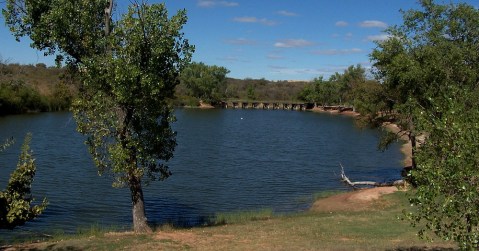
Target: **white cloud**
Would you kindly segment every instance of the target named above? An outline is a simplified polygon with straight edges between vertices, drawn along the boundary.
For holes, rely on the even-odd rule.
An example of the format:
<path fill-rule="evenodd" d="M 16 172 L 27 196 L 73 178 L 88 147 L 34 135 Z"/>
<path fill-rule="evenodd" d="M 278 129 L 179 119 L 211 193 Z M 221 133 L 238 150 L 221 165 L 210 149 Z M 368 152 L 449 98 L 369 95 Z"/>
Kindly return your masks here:
<path fill-rule="evenodd" d="M 303 47 L 310 46 L 314 44 L 313 42 L 302 39 L 285 39 L 287 40 L 282 40 L 280 41 L 275 43 L 274 46 L 280 48 L 290 48 Z"/>
<path fill-rule="evenodd" d="M 313 54 L 322 55 L 343 55 L 354 54 L 363 52 L 364 51 L 358 48 L 353 48 L 351 49 L 342 49 L 340 50 L 336 49 L 322 50 L 318 50 L 312 51 Z"/>
<path fill-rule="evenodd" d="M 335 26 L 340 27 L 344 27 L 350 25 L 345 21 L 337 21 L 335 24 Z"/>
<path fill-rule="evenodd" d="M 239 3 L 235 2 L 224 1 L 210 0 L 198 0 L 197 5 L 197 6 L 202 7 L 208 8 L 209 7 L 214 7 L 218 6 L 225 7 L 234 7 L 239 6 Z"/>
<path fill-rule="evenodd" d="M 360 27 L 369 28 L 387 28 L 388 26 L 387 24 L 381 21 L 373 20 L 367 20 L 360 23 Z"/>
<path fill-rule="evenodd" d="M 294 16 L 298 16 L 298 14 L 296 13 L 284 10 L 280 10 L 282 11 L 278 11 L 277 14 L 284 16 L 290 16 L 290 17 Z"/>
<path fill-rule="evenodd" d="M 381 34 L 379 35 L 373 35 L 367 36 L 367 40 L 370 41 L 379 41 L 379 42 L 388 40 L 390 37 L 390 35 L 386 34 Z"/>
<path fill-rule="evenodd" d="M 292 68 L 280 66 L 269 66 L 271 73 L 285 75 L 296 75 L 315 74 L 313 75 L 319 74 L 319 71 L 315 70 L 317 69 L 299 68 Z"/>
<path fill-rule="evenodd" d="M 218 58 L 218 59 L 222 61 L 233 62 L 242 62 L 244 63 L 249 62 L 249 61 L 236 56 L 226 56 Z"/>
<path fill-rule="evenodd" d="M 234 39 L 226 40 L 225 42 L 229 44 L 242 45 L 253 45 L 257 43 L 255 42 L 257 41 L 248 39 L 242 38 L 237 38 L 239 39 Z"/>
<path fill-rule="evenodd" d="M 285 58 L 282 56 L 277 54 L 271 53 L 267 55 L 267 58 L 273 60 L 279 60 Z"/>
<path fill-rule="evenodd" d="M 288 76 L 297 75 L 301 75 L 300 79 L 301 78 L 305 79 L 306 78 L 310 78 L 319 76 L 323 76 L 328 77 L 336 72 L 341 72 L 348 68 L 346 67 L 348 66 L 333 66 L 321 68 L 292 68 L 280 66 L 274 66 L 270 65 L 269 67 L 272 74 L 281 75 L 290 75 Z"/>
<path fill-rule="evenodd" d="M 261 19 L 254 17 L 244 16 L 246 17 L 237 17 L 233 19 L 233 21 L 243 23 L 259 23 L 264 25 L 271 26 L 276 25 L 276 22 L 265 18 L 261 18 Z"/>

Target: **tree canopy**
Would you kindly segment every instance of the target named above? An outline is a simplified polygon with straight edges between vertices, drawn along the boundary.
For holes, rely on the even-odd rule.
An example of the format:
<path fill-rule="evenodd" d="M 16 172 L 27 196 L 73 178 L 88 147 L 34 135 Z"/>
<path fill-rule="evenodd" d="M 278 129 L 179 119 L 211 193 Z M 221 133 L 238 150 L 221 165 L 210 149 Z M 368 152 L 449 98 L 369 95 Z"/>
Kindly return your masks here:
<path fill-rule="evenodd" d="M 189 62 L 194 49 L 188 42 L 181 30 L 187 19 L 185 10 L 180 10 L 177 14 L 169 17 L 165 4 L 155 4 L 151 5 L 135 2 L 119 20 L 113 21 L 111 17 L 114 6 L 112 0 L 78 1 L 59 0 L 51 1 L 23 1 L 9 0 L 4 14 L 12 31 L 17 37 L 28 36 L 34 41 L 32 46 L 49 54 L 56 54 L 59 62 L 64 60 L 81 80 L 79 98 L 74 102 L 73 109 L 79 131 L 87 136 L 87 144 L 100 173 L 111 172 L 115 177 L 114 186 L 125 186 L 130 189 L 132 204 L 133 227 L 136 232 L 150 231 L 145 214 L 142 184 L 145 177 L 151 180 L 164 179 L 171 174 L 166 163 L 172 156 L 176 145 L 175 134 L 170 125 L 175 119 L 166 99 L 173 96 L 175 86 L 179 83 L 179 73 Z"/>
<path fill-rule="evenodd" d="M 356 105 L 363 106 L 370 101 L 363 99 L 369 96 L 365 95 L 359 91 L 369 91 L 380 86 L 375 80 L 368 80 L 366 74 L 366 69 L 359 64 L 355 66 L 351 65 L 341 73 L 337 72 L 331 76 L 327 81 L 321 76 L 316 78 L 308 85 L 306 85 L 299 95 L 300 99 L 307 102 L 314 103 L 325 106 L 330 105 L 344 105 L 346 104 L 356 106 Z"/>
<path fill-rule="evenodd" d="M 73 66 L 82 61 L 84 57 L 100 54 L 104 52 L 104 38 L 109 33 L 104 30 L 110 30 L 111 14 L 106 15 L 106 10 L 111 12 L 113 1 L 103 0 L 79 0 L 75 1 L 59 0 L 38 0 L 34 1 L 12 0 L 7 0 L 7 8 L 3 10 L 5 21 L 18 41 L 22 37 L 28 36 L 32 41 L 31 47 L 43 51 L 45 55 L 57 55 L 57 63 L 66 62 L 68 65 Z"/>
<path fill-rule="evenodd" d="M 384 86 L 384 101 L 388 103 L 394 112 L 381 116 L 394 121 L 408 134 L 413 144 L 414 158 L 417 164 L 410 175 L 417 187 L 411 198 L 414 209 L 408 216 L 416 226 L 421 227 L 419 233 L 424 237 L 429 236 L 430 231 L 444 239 L 456 240 L 463 249 L 479 248 L 479 192 L 478 188 L 479 174 L 479 108 L 479 11 L 475 7 L 465 4 L 437 4 L 430 0 L 421 0 L 422 10 L 411 10 L 403 13 L 404 24 L 388 29 L 389 39 L 379 43 L 371 56 L 377 70 L 376 74 Z"/>
<path fill-rule="evenodd" d="M 226 93 L 226 76 L 230 71 L 224 67 L 216 66 L 217 65 L 210 66 L 205 64 L 201 62 L 192 62 L 181 74 L 181 83 L 187 87 L 191 92 L 192 96 L 202 100 L 202 101 L 212 103 L 216 103 L 220 101 L 225 98 Z"/>
<path fill-rule="evenodd" d="M 27 221 L 31 221 L 43 212 L 47 205 L 47 200 L 44 198 L 42 203 L 38 205 L 31 205 L 34 201 L 31 192 L 31 186 L 36 170 L 35 160 L 29 147 L 31 139 L 31 134 L 26 135 L 17 167 L 11 175 L 6 188 L 2 191 L 0 191 L 0 229 L 12 229 L 18 226 L 24 225 Z M 12 140 L 8 140 L 0 146 L 0 152 L 7 147 L 12 144 Z"/>

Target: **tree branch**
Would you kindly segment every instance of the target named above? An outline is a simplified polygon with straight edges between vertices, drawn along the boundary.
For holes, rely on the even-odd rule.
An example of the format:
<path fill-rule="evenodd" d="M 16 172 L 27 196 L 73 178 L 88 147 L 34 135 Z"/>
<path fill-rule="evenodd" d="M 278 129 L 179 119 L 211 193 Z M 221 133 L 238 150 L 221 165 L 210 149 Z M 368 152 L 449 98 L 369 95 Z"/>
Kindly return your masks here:
<path fill-rule="evenodd" d="M 110 32 L 110 25 L 111 17 L 113 6 L 113 0 L 110 0 L 109 2 L 109 6 L 105 8 L 105 36 L 109 36 Z"/>
<path fill-rule="evenodd" d="M 381 187 L 396 186 L 400 186 L 404 185 L 404 180 L 398 180 L 390 182 L 384 182 L 364 181 L 360 181 L 352 182 L 346 175 L 344 171 L 344 168 L 340 162 L 341 170 L 341 181 L 354 189 L 360 189 L 368 187 Z"/>

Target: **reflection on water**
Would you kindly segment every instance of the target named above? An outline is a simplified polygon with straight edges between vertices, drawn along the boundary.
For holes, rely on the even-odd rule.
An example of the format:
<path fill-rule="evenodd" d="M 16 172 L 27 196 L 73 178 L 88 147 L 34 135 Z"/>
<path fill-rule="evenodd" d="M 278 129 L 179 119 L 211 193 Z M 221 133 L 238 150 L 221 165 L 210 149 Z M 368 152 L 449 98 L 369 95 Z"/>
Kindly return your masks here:
<path fill-rule="evenodd" d="M 276 212 L 293 212 L 307 209 L 311 205 L 313 192 L 346 189 L 339 181 L 339 163 L 344 164 L 351 179 L 364 179 L 381 181 L 399 177 L 401 156 L 397 144 L 382 154 L 376 150 L 378 131 L 356 129 L 351 117 L 315 113 L 277 110 L 273 111 L 253 110 L 179 110 L 174 128 L 178 133 L 177 140 L 178 144 L 174 158 L 169 164 L 173 175 L 164 182 L 155 182 L 144 189 L 148 219 L 155 224 L 169 223 L 184 226 L 203 224 L 208 217 L 220 212 L 269 208 Z M 131 227 L 131 205 L 128 189 L 115 189 L 111 187 L 112 178 L 107 175 L 99 177 L 83 142 L 85 137 L 75 132 L 75 124 L 70 113 L 43 113 L 3 117 L 0 118 L 0 139 L 15 136 L 17 143 L 0 155 L 0 187 L 5 187 L 9 174 L 16 164 L 22 139 L 27 132 L 33 132 L 32 149 L 37 162 L 37 173 L 33 187 L 34 196 L 38 198 L 47 197 L 50 203 L 44 214 L 35 221 L 11 232 L 0 231 L 0 234 L 19 235 L 26 232 L 74 231 L 95 224 L 103 226 Z"/>

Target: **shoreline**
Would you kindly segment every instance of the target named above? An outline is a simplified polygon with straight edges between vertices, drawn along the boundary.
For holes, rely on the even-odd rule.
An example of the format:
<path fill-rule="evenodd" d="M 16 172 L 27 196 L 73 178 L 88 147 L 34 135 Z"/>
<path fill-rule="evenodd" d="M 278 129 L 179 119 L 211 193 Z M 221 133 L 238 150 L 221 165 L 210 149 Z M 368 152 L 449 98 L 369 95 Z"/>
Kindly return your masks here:
<path fill-rule="evenodd" d="M 314 108 L 306 110 L 307 111 L 309 111 L 319 113 L 334 114 L 339 115 L 343 115 L 355 117 L 361 115 L 357 112 L 353 111 L 346 110 L 348 111 L 330 110 L 325 110 L 322 108 L 318 107 L 314 107 Z"/>
<path fill-rule="evenodd" d="M 323 212 L 352 211 L 359 211 L 368 209 L 372 207 L 374 201 L 375 201 L 384 195 L 394 193 L 402 190 L 395 186 L 389 187 L 374 187 L 363 189 L 344 192 L 339 194 L 320 199 L 314 201 L 309 210 L 316 212 Z M 412 146 L 407 137 L 404 135 L 399 139 L 405 142 L 400 146 L 400 151 L 403 155 L 402 164 L 404 169 L 412 165 Z M 384 130 L 387 130 L 393 133 L 398 133 L 400 130 L 396 124 L 390 123 L 386 123 L 381 126 Z M 318 108 L 312 108 L 313 112 L 327 113 L 341 115 L 344 113 L 337 111 L 331 112 Z M 350 111 L 343 115 L 356 117 L 360 115 L 359 113 Z"/>
<path fill-rule="evenodd" d="M 408 167 L 412 165 L 412 147 L 406 136 L 403 136 L 399 139 L 405 142 L 401 145 L 400 150 L 404 157 L 402 162 L 404 168 Z M 326 114 L 339 115 L 354 117 L 360 116 L 360 113 L 354 111 L 346 110 L 348 111 L 330 110 L 325 110 L 320 107 L 313 107 L 315 108 L 304 110 L 307 112 L 322 113 Z M 185 106 L 181 108 L 206 110 L 211 109 L 218 109 L 218 108 L 209 104 L 200 101 L 200 105 L 195 107 L 189 106 Z M 390 123 L 386 123 L 382 125 L 382 129 L 383 128 L 390 131 L 390 132 L 395 133 L 399 132 L 400 130 L 396 124 Z"/>

